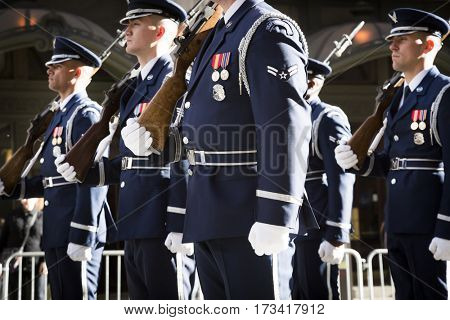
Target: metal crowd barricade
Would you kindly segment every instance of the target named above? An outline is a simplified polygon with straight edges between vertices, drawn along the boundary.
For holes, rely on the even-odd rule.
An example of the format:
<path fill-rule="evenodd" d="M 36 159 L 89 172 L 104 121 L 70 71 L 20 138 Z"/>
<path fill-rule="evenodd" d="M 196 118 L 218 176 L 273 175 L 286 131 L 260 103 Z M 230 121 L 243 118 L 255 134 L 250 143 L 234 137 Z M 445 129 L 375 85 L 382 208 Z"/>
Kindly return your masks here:
<path fill-rule="evenodd" d="M 346 283 L 346 289 L 348 301 L 352 299 L 353 279 L 352 275 L 351 258 L 352 257 L 354 258 L 356 266 L 357 286 L 358 298 L 363 301 L 364 297 L 364 290 L 363 265 L 366 261 L 360 257 L 362 256 L 355 250 L 350 248 L 345 248 L 345 271 L 346 275 L 345 279 Z M 330 272 L 330 264 L 327 264 L 327 272 Z"/>
<path fill-rule="evenodd" d="M 3 284 L 2 288 L 3 290 L 2 295 L 2 299 L 8 300 L 9 295 L 8 290 L 9 292 L 10 262 L 17 257 L 22 257 L 19 263 L 18 270 L 18 274 L 17 299 L 20 300 L 22 299 L 23 275 L 23 258 L 31 258 L 31 281 L 30 285 L 31 289 L 31 300 L 34 300 L 35 295 L 36 265 L 36 258 L 43 257 L 45 253 L 41 252 L 18 252 L 11 255 L 5 262 L 3 269 Z M 47 294 L 47 286 L 48 280 L 47 275 L 43 275 L 45 284 L 44 291 L 44 296 L 46 300 Z"/>
<path fill-rule="evenodd" d="M 110 286 L 110 257 L 116 257 L 117 274 L 116 277 L 117 284 L 116 293 L 117 297 L 116 300 L 121 300 L 121 275 L 122 259 L 124 254 L 124 250 L 106 250 L 102 253 L 105 258 L 105 264 L 104 262 L 105 271 L 105 300 L 110 300 L 110 294 L 109 290 Z"/>
<path fill-rule="evenodd" d="M 7 300 L 13 294 L 17 292 L 9 293 L 10 275 L 10 263 L 17 257 L 22 257 L 18 266 L 18 276 L 17 297 L 18 301 L 22 299 L 23 277 L 23 261 L 25 257 L 31 259 L 31 278 L 30 282 L 31 290 L 31 294 L 30 299 L 34 301 L 35 297 L 36 259 L 44 256 L 44 252 L 17 252 L 8 257 L 3 268 L 3 275 L 1 299 Z M 103 255 L 105 260 L 102 266 L 105 271 L 105 299 L 110 300 L 110 266 L 112 257 L 116 257 L 116 261 L 117 273 L 116 277 L 117 285 L 116 296 L 117 294 L 117 300 L 121 300 L 121 283 L 122 279 L 121 275 L 122 271 L 122 259 L 124 254 L 124 250 L 104 250 Z M 47 295 L 48 279 L 47 275 L 44 275 L 44 299 L 47 299 Z"/>
<path fill-rule="evenodd" d="M 373 261 L 375 257 L 378 257 L 379 271 L 380 277 L 381 295 L 381 299 L 386 300 L 386 284 L 384 274 L 384 270 L 383 255 L 387 255 L 388 251 L 387 249 L 375 249 L 368 255 L 367 260 L 367 279 L 369 291 L 369 296 L 370 300 L 374 300 L 375 298 L 374 282 Z M 392 276 L 390 276 L 390 282 L 392 290 L 392 295 L 394 295 L 394 288 L 393 283 Z"/>

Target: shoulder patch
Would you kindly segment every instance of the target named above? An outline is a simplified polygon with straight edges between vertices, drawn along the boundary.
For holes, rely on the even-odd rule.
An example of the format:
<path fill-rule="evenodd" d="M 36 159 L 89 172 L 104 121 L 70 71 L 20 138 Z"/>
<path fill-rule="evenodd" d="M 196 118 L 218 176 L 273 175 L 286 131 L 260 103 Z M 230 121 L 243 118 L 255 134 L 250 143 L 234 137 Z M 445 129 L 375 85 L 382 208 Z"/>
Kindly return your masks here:
<path fill-rule="evenodd" d="M 288 36 L 292 36 L 294 35 L 294 31 L 291 25 L 287 22 L 283 20 L 274 18 L 267 21 L 266 28 L 267 31 L 270 32 L 283 33 L 287 35 Z"/>

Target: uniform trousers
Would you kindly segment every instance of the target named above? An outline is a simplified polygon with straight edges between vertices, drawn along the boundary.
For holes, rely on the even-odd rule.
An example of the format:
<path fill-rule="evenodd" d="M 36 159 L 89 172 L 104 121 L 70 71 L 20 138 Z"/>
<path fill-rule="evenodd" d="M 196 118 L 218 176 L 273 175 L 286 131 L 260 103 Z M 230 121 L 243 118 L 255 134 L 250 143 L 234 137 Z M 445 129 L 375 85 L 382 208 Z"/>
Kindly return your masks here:
<path fill-rule="evenodd" d="M 241 300 L 251 299 L 258 300 L 273 300 L 275 297 L 274 292 L 274 277 L 272 265 L 272 256 L 264 255 L 260 257 L 255 254 L 247 237 L 216 239 L 195 243 L 195 254 L 199 277 L 201 286 L 205 299 L 212 300 L 236 299 Z M 291 299 L 292 283 L 293 259 L 295 250 L 295 246 L 292 239 L 288 249 L 277 255 L 278 259 L 277 274 L 280 299 Z"/>
<path fill-rule="evenodd" d="M 92 252 L 92 260 L 81 262 L 71 260 L 67 255 L 67 245 L 66 247 L 54 248 L 45 250 L 45 258 L 48 269 L 48 278 L 50 285 L 52 300 L 78 300 L 87 299 L 92 300 L 96 299 L 101 262 L 103 247 L 99 247 Z"/>
<path fill-rule="evenodd" d="M 295 257 L 294 286 L 293 299 L 298 300 L 339 300 L 340 297 L 338 281 L 338 273 L 339 275 L 338 265 L 331 265 L 328 271 L 327 264 L 323 262 L 318 254 L 319 247 L 322 241 L 322 231 L 311 231 L 308 236 L 300 236 L 295 239 L 296 250 Z"/>
<path fill-rule="evenodd" d="M 176 255 L 170 252 L 164 244 L 165 238 L 150 238 L 148 239 L 125 240 L 125 255 L 124 259 L 127 277 L 128 290 L 130 299 L 137 300 L 175 300 L 179 298 L 178 293 L 178 289 L 182 290 L 184 299 L 190 299 L 195 278 L 195 263 L 193 257 L 182 256 L 182 284 L 177 282 L 177 272 Z"/>
<path fill-rule="evenodd" d="M 404 299 L 410 300 L 415 299 L 421 300 L 430 299 L 436 300 L 441 299 L 447 299 L 446 270 L 446 261 L 436 261 L 433 257 L 432 253 L 428 250 L 429 245 L 434 235 L 432 234 L 398 234 L 388 233 L 387 238 L 387 243 L 389 263 L 390 268 L 395 287 L 395 297 L 397 300 Z"/>

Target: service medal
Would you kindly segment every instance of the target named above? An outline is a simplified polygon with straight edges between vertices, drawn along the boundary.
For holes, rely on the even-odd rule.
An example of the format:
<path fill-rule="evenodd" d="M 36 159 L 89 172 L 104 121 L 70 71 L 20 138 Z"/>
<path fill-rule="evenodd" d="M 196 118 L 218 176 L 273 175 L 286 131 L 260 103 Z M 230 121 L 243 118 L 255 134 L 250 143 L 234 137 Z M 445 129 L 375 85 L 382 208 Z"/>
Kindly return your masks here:
<path fill-rule="evenodd" d="M 222 57 L 222 54 L 215 54 L 212 58 L 212 60 L 211 65 L 214 71 L 213 70 L 212 76 L 212 80 L 213 82 L 217 82 L 220 78 L 220 74 L 218 70 L 220 66 Z"/>
<path fill-rule="evenodd" d="M 221 80 L 225 81 L 229 79 L 229 74 L 228 70 L 226 70 L 230 62 L 231 54 L 231 52 L 227 52 L 227 53 L 222 54 L 222 57 L 220 65 L 221 65 L 222 70 L 220 76 L 221 76 Z"/>
<path fill-rule="evenodd" d="M 229 73 L 228 71 L 224 69 L 225 70 L 222 70 L 220 74 L 220 78 L 224 81 L 225 81 L 229 79 Z"/>
<path fill-rule="evenodd" d="M 421 131 L 422 129 L 422 131 L 426 129 L 427 127 L 426 123 L 423 121 L 421 122 L 420 122 L 418 126 Z"/>
<path fill-rule="evenodd" d="M 421 133 L 419 132 L 414 134 L 414 143 L 417 145 L 423 145 L 425 142 L 424 135 Z"/>
<path fill-rule="evenodd" d="M 426 122 L 425 122 L 427 115 L 427 110 L 420 110 L 419 121 L 420 119 L 419 125 L 419 129 L 423 131 L 424 130 L 427 128 Z"/>
<path fill-rule="evenodd" d="M 212 77 L 212 81 L 217 82 L 220 78 L 220 74 L 216 69 L 213 73 L 211 79 Z"/>
<path fill-rule="evenodd" d="M 213 88 L 213 96 L 214 100 L 219 101 L 219 102 L 224 100 L 226 98 L 225 91 L 223 86 L 219 84 L 215 84 Z"/>
<path fill-rule="evenodd" d="M 56 141 L 57 139 L 56 144 L 58 145 L 62 143 L 62 137 L 63 127 L 61 126 L 56 128 Z"/>
<path fill-rule="evenodd" d="M 231 52 L 229 52 L 225 53 L 215 54 L 212 58 L 211 65 L 214 71 L 212 75 L 212 80 L 215 82 L 219 81 L 220 79 L 224 81 L 228 80 L 229 78 L 229 73 L 226 69 L 228 66 L 230 62 Z M 221 67 L 222 71 L 220 73 L 219 70 Z"/>
<path fill-rule="evenodd" d="M 419 114 L 419 110 L 412 110 L 411 117 L 412 122 L 410 126 L 411 130 L 415 131 L 416 130 L 419 128 L 418 119 Z"/>
<path fill-rule="evenodd" d="M 57 140 L 58 142 L 57 138 L 59 133 L 59 127 L 55 127 L 53 130 L 52 136 L 53 136 L 52 140 L 52 144 L 53 146 L 57 145 Z"/>
<path fill-rule="evenodd" d="M 144 103 L 140 103 L 135 107 L 134 112 L 135 117 L 141 116 L 139 115 L 142 113 L 144 105 Z"/>

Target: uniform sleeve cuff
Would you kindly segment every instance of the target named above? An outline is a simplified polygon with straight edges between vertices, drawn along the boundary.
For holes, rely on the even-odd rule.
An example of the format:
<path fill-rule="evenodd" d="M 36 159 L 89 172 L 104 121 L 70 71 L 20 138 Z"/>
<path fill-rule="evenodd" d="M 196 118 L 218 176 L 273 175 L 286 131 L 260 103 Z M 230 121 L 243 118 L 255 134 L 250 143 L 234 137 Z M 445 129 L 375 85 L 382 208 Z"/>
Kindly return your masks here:
<path fill-rule="evenodd" d="M 449 240 L 450 238 L 450 216 L 442 214 L 438 214 L 437 217 L 436 227 L 435 232 L 435 236 L 441 238 Z"/>
<path fill-rule="evenodd" d="M 299 199 L 291 195 L 278 193 L 261 190 L 256 190 L 256 196 L 262 198 L 279 201 L 295 204 L 301 206 L 303 201 L 302 199 Z"/>
<path fill-rule="evenodd" d="M 166 230 L 169 232 L 176 232 L 183 233 L 184 225 L 184 218 L 186 213 L 186 209 L 184 208 L 168 206 L 167 209 Z"/>

